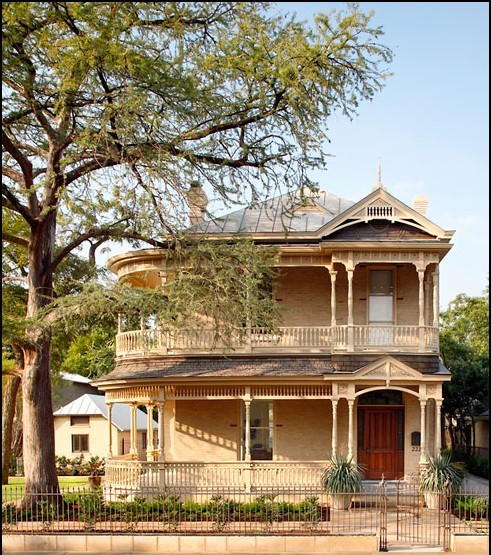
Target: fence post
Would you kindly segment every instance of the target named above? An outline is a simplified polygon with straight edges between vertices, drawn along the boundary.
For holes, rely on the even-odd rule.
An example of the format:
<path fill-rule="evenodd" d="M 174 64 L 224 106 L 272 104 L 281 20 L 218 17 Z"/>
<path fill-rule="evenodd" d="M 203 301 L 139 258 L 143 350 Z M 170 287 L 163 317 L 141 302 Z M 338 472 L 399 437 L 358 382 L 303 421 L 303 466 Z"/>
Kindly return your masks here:
<path fill-rule="evenodd" d="M 384 552 L 388 551 L 387 532 L 387 486 L 384 475 L 382 473 L 382 479 L 379 485 L 380 486 L 379 493 L 380 520 L 379 527 L 379 551 Z"/>
<path fill-rule="evenodd" d="M 443 491 L 443 551 L 450 551 L 450 546 L 451 528 L 450 521 L 451 517 L 452 499 L 452 487 L 451 483 L 448 478 L 444 484 Z"/>

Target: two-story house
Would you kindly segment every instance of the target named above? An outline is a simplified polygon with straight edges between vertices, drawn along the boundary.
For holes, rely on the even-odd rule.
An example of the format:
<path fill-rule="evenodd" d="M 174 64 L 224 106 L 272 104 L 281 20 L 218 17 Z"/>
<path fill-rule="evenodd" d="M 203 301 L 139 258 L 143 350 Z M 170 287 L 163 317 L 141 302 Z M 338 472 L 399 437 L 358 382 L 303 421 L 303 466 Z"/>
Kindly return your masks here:
<path fill-rule="evenodd" d="M 186 342 L 145 329 L 118 332 L 115 370 L 94 382 L 105 394 L 109 409 L 113 403 L 129 403 L 134 413 L 141 404 L 158 411 L 158 442 L 148 433 L 147 461 L 136 461 L 136 445 L 131 446 L 135 460 L 120 460 L 110 454 L 105 468 L 108 483 L 128 482 L 132 465 L 140 465 L 139 486 L 145 471 L 152 483 L 243 486 L 250 490 L 263 483 L 284 486 L 294 484 L 317 485 L 330 456 L 346 452 L 366 467 L 365 479 L 413 479 L 427 456 L 441 450 L 442 384 L 451 377 L 439 358 L 439 264 L 451 248 L 452 231 L 446 231 L 426 218 L 426 198 L 417 197 L 412 208 L 393 197 L 379 182 L 367 196 L 356 203 L 322 191 L 304 203 L 288 195 L 211 220 L 201 217 L 207 198 L 197 185 L 192 186 L 194 202 L 191 212 L 195 235 L 232 240 L 245 237 L 263 245 L 273 245 L 281 249 L 280 274 L 272 288 L 275 300 L 286 308 L 279 333 L 271 336 L 267 330 L 252 329 L 247 340 L 225 353 L 213 348 L 204 331 L 185 334 Z M 165 250 L 149 249 L 113 256 L 108 267 L 121 279 L 152 285 L 166 279 Z"/>

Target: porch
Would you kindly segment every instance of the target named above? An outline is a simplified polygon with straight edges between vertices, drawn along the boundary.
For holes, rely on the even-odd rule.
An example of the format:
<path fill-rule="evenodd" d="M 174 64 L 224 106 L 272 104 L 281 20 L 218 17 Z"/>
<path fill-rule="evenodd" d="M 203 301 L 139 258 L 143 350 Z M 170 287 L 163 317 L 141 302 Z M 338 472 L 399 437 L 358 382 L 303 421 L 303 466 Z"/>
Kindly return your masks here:
<path fill-rule="evenodd" d="M 159 328 L 122 331 L 120 326 L 116 339 L 116 354 L 118 358 L 134 357 L 194 355 L 231 353 L 238 354 L 279 353 L 283 354 L 350 353 L 373 351 L 379 353 L 439 353 L 439 329 L 433 326 L 389 325 L 382 326 L 368 325 L 337 325 L 326 326 L 279 327 L 274 334 L 265 328 L 238 328 L 236 333 L 224 340 L 217 330 L 209 328 L 195 329 L 163 330 Z"/>

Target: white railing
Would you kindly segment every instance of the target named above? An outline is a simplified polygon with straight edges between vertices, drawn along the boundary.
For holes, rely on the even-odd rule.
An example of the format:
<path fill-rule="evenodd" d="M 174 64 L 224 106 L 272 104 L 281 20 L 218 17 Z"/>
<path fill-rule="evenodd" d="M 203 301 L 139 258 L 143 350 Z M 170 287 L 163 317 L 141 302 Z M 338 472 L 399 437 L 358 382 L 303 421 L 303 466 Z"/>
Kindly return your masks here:
<path fill-rule="evenodd" d="M 311 353 L 352 352 L 368 350 L 387 351 L 399 350 L 405 352 L 438 352 L 439 344 L 439 329 L 427 326 L 378 326 L 358 325 L 352 326 L 340 325 L 332 327 L 328 326 L 304 327 L 280 327 L 274 334 L 265 328 L 256 328 L 248 330 L 241 329 L 225 338 L 219 336 L 215 329 L 184 329 L 173 331 L 165 331 L 158 329 L 145 329 L 122 332 L 116 335 L 116 356 L 122 357 L 183 354 L 234 353 L 276 352 L 281 353 Z"/>
<path fill-rule="evenodd" d="M 318 487 L 321 483 L 321 476 L 328 463 L 320 461 L 299 462 L 283 461 L 263 462 L 265 461 L 201 462 L 134 461 L 118 459 L 108 459 L 105 466 L 105 484 L 117 487 L 126 487 L 147 489 L 152 488 L 196 488 L 225 486 L 234 487 L 248 491 L 262 487 L 287 487 L 292 485 L 306 487 Z"/>

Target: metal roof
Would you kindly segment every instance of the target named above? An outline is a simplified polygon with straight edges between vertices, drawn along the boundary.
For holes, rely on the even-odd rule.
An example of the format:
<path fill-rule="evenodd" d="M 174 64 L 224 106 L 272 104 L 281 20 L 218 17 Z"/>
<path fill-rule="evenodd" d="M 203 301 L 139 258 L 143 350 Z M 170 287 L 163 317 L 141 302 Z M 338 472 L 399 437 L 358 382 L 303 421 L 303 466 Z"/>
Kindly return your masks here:
<path fill-rule="evenodd" d="M 92 381 L 90 379 L 84 376 L 78 374 L 66 372 L 61 372 L 60 374 L 63 379 L 65 380 L 74 382 L 79 383 L 84 383 L 88 384 Z"/>
<path fill-rule="evenodd" d="M 70 403 L 54 412 L 54 416 L 94 415 L 99 415 L 108 418 L 108 411 L 104 395 L 84 394 Z M 119 430 L 124 431 L 131 429 L 131 410 L 128 404 L 113 404 L 112 414 L 111 416 L 112 422 Z M 147 415 L 139 409 L 137 409 L 137 430 L 146 430 L 147 426 Z M 155 430 L 158 426 L 157 422 L 153 421 L 153 427 Z"/>
<path fill-rule="evenodd" d="M 213 234 L 295 232 L 315 232 L 356 203 L 352 201 L 344 199 L 326 191 L 320 191 L 316 193 L 306 192 L 300 189 L 274 198 L 252 207 L 248 207 L 197 225 L 191 228 L 195 232 Z"/>

